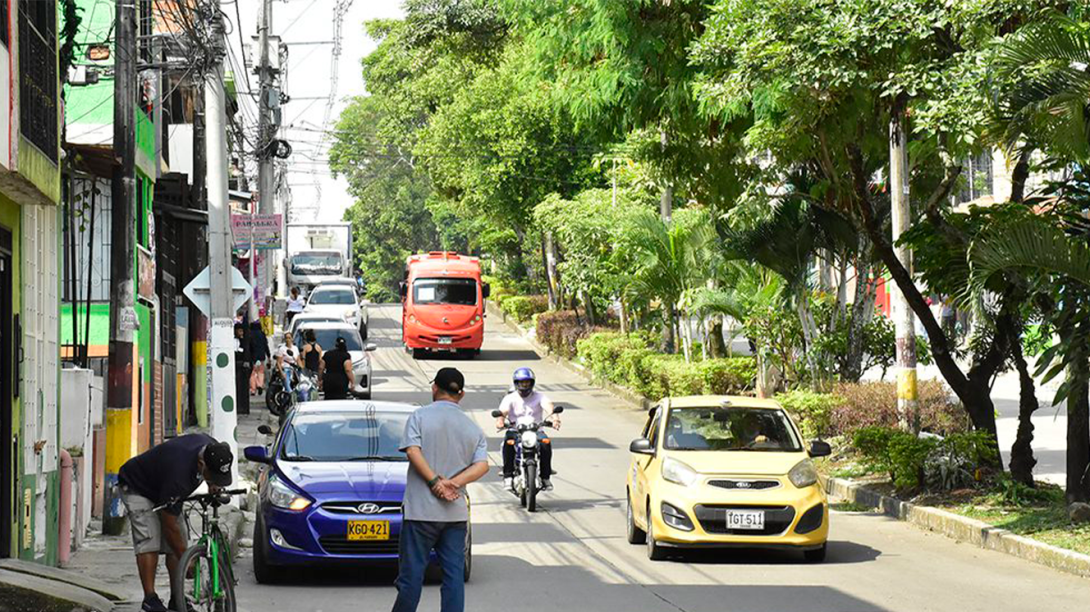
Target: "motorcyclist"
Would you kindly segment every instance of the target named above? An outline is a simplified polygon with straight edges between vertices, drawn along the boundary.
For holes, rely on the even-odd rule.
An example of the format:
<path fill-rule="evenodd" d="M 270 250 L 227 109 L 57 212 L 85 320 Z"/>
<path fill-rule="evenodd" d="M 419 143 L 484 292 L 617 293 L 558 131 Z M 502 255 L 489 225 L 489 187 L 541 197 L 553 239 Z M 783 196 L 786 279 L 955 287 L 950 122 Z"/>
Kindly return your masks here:
<path fill-rule="evenodd" d="M 530 415 L 538 425 L 549 421 L 555 429 L 559 429 L 561 424 L 560 414 L 554 414 L 554 405 L 548 397 L 534 389 L 536 380 L 533 372 L 530 368 L 520 367 L 513 374 L 514 390 L 504 397 L 498 409 L 503 414 L 495 420 L 497 429 L 507 429 L 502 450 L 504 484 L 509 488 L 513 485 L 516 448 L 518 433 L 510 428 L 520 417 Z M 543 490 L 552 490 L 550 478 L 553 473 L 551 469 L 552 453 L 551 442 L 543 430 L 539 430 L 540 468 Z"/>

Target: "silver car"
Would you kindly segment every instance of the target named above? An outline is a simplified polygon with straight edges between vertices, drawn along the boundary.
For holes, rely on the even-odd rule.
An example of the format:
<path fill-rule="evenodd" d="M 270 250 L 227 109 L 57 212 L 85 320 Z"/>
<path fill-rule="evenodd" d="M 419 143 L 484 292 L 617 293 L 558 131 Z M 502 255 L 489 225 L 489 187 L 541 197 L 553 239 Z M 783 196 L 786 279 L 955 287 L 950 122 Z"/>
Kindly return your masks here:
<path fill-rule="evenodd" d="M 366 339 L 368 332 L 368 315 L 367 308 L 358 297 L 354 288 L 342 285 L 326 285 L 317 287 L 310 293 L 303 314 L 315 314 L 338 317 L 356 326 L 360 333 L 362 338 Z"/>
<path fill-rule="evenodd" d="M 344 338 L 353 364 L 353 371 L 358 385 L 364 391 L 357 394 L 363 399 L 370 399 L 372 388 L 372 365 L 369 353 L 377 349 L 376 345 L 372 343 L 364 344 L 357 328 L 352 324 L 345 322 L 304 322 L 296 330 L 294 336 L 295 344 L 301 349 L 305 343 L 304 337 L 307 331 L 313 331 L 318 344 L 323 352 L 333 349 L 337 338 Z"/>

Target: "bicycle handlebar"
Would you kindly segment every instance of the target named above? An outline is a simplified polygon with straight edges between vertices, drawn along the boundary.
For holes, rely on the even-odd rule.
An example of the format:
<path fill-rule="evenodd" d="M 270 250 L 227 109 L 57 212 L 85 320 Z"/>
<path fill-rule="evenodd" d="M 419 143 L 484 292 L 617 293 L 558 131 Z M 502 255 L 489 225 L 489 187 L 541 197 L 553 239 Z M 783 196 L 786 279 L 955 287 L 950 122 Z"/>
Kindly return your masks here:
<path fill-rule="evenodd" d="M 157 512 L 177 503 L 198 502 L 206 506 L 214 504 L 219 505 L 225 504 L 227 502 L 220 499 L 226 496 L 241 495 L 248 493 L 248 489 L 232 489 L 218 491 L 214 493 L 206 493 L 195 495 L 182 499 L 173 499 L 152 509 L 153 512 Z"/>

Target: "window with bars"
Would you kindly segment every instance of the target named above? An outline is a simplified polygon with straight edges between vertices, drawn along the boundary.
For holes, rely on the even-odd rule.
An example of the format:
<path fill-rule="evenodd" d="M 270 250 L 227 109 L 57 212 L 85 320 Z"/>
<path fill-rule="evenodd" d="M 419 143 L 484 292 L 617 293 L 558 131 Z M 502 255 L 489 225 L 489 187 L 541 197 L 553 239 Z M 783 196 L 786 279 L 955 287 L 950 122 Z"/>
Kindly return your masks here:
<path fill-rule="evenodd" d="M 23 136 L 37 147 L 53 162 L 58 161 L 58 106 L 57 95 L 58 83 L 56 49 L 56 0 L 38 0 L 19 3 L 18 27 L 19 33 L 20 130 Z"/>
<path fill-rule="evenodd" d="M 957 203 L 969 202 L 994 193 L 992 153 L 989 149 L 978 155 L 965 160 L 964 183 L 957 197 Z"/>

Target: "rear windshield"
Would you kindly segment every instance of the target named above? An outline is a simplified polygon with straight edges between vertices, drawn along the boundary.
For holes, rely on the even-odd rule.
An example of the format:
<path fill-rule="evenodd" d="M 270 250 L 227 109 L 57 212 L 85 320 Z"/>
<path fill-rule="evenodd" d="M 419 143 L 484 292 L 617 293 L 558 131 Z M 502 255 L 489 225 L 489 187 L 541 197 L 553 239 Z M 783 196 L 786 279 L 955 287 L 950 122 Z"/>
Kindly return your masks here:
<path fill-rule="evenodd" d="M 418 305 L 428 304 L 477 305 L 477 283 L 475 279 L 459 278 L 424 278 L 416 280 L 413 284 L 413 302 Z"/>
<path fill-rule="evenodd" d="M 350 289 L 334 288 L 329 289 L 314 290 L 307 304 L 326 305 L 356 305 L 354 292 Z"/>
<path fill-rule="evenodd" d="M 281 458 L 288 461 L 407 461 L 406 455 L 398 450 L 409 412 L 388 412 L 371 410 L 347 413 L 302 414 L 293 419 L 288 428 L 282 435 Z"/>
<path fill-rule="evenodd" d="M 730 451 L 774 451 L 797 452 L 803 449 L 785 414 L 778 410 L 729 407 L 725 408 L 696 408 L 672 409 L 663 432 L 665 449 L 675 450 Z"/>
<path fill-rule="evenodd" d="M 305 325 L 295 333 L 294 339 L 296 347 L 301 347 L 306 343 L 305 336 L 308 331 L 313 331 L 316 337 L 316 341 L 323 351 L 333 350 L 337 337 L 345 338 L 346 344 L 347 351 L 363 351 L 360 335 L 353 330 L 347 329 L 334 329 L 330 328 L 320 329 L 309 329 Z"/>

